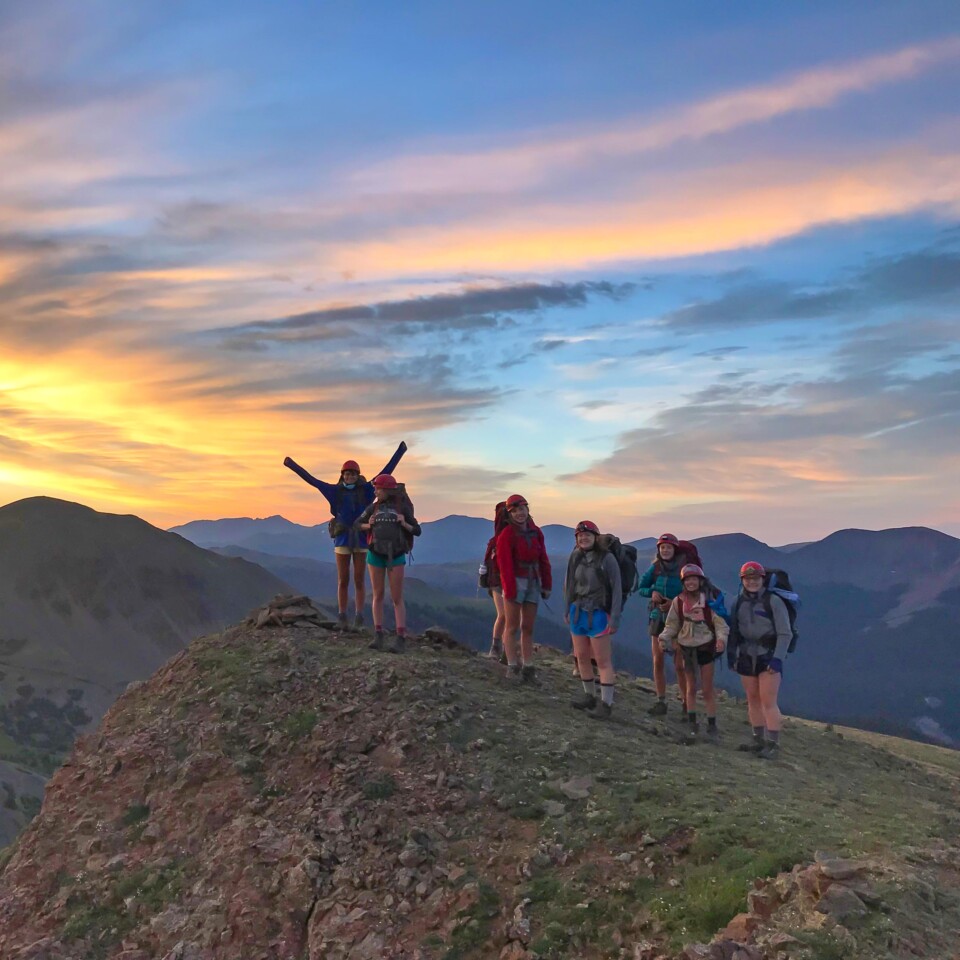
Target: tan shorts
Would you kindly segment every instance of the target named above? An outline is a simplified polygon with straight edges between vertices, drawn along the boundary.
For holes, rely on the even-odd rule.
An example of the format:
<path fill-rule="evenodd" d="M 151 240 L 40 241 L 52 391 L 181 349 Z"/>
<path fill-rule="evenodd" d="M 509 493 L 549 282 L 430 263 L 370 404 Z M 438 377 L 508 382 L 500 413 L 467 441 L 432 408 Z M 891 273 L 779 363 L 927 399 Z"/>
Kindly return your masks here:
<path fill-rule="evenodd" d="M 345 555 L 358 554 L 356 553 L 366 554 L 368 548 L 364 547 L 336 546 L 334 549 L 336 555 Z"/>

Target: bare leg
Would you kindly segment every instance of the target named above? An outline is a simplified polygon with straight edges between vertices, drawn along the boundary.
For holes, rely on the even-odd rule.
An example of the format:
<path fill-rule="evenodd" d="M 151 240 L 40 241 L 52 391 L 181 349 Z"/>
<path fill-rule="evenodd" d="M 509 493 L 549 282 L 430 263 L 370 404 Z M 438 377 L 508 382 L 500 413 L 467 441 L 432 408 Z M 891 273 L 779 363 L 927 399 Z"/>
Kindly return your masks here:
<path fill-rule="evenodd" d="M 591 661 L 592 653 L 590 638 L 582 635 L 573 634 L 572 638 L 574 653 L 579 671 L 579 675 L 582 681 L 591 685 L 593 684 L 593 669 Z"/>
<path fill-rule="evenodd" d="M 365 586 L 366 552 L 355 552 L 353 555 L 353 563 L 355 602 L 355 611 L 357 615 L 362 615 L 365 603 Z"/>
<path fill-rule="evenodd" d="M 753 677 L 741 676 L 741 680 L 747 699 L 748 715 L 751 726 L 755 728 L 765 726 L 764 717 L 759 688 L 759 678 Z"/>
<path fill-rule="evenodd" d="M 403 598 L 403 587 L 405 570 L 405 566 L 395 566 L 388 569 L 390 593 L 394 608 L 396 628 L 399 634 L 404 633 L 406 628 L 405 605 Z"/>
<path fill-rule="evenodd" d="M 490 592 L 496 609 L 496 618 L 493 626 L 492 635 L 494 640 L 498 639 L 502 640 L 506 624 L 505 604 L 501 588 L 491 588 Z"/>
<path fill-rule="evenodd" d="M 767 731 L 773 733 L 777 733 L 781 730 L 782 716 L 777 702 L 781 679 L 781 674 L 774 672 L 764 672 L 757 678 L 758 694 L 762 709 L 763 721 Z"/>
<path fill-rule="evenodd" d="M 678 648 L 674 655 L 674 663 L 678 686 L 683 702 L 683 709 L 693 712 L 696 708 L 696 700 L 695 696 L 696 692 L 695 677 L 691 678 L 693 686 L 693 694 L 691 697 L 688 693 L 688 680 L 682 652 Z"/>
<path fill-rule="evenodd" d="M 535 621 L 537 613 L 537 604 L 533 603 L 522 603 L 520 634 L 522 660 L 525 665 L 531 664 L 533 657 L 533 637 Z"/>
<path fill-rule="evenodd" d="M 372 592 L 372 616 L 375 629 L 382 629 L 383 625 L 383 613 L 385 580 L 386 570 L 380 567 L 371 566 L 369 568 Z"/>
<path fill-rule="evenodd" d="M 591 637 L 590 642 L 593 658 L 597 663 L 601 684 L 612 685 L 615 681 L 615 673 L 612 660 L 612 644 L 610 635 Z"/>
<path fill-rule="evenodd" d="M 707 717 L 716 717 L 716 693 L 714 685 L 715 666 L 714 662 L 700 667 L 704 701 L 706 709 Z"/>
<path fill-rule="evenodd" d="M 338 613 L 345 616 L 348 602 L 348 595 L 350 571 L 350 564 L 351 560 L 350 555 L 336 553 L 335 558 L 337 569 L 337 585 Z"/>
<path fill-rule="evenodd" d="M 522 604 L 504 598 L 504 608 L 506 624 L 503 638 L 505 651 L 507 656 L 508 664 L 513 665 L 518 663 L 518 635 L 520 628 Z"/>
<path fill-rule="evenodd" d="M 653 674 L 656 693 L 658 698 L 664 699 L 666 695 L 666 677 L 665 670 L 664 653 L 660 647 L 659 640 L 659 635 L 655 635 L 651 634 L 651 648 L 653 663 Z"/>

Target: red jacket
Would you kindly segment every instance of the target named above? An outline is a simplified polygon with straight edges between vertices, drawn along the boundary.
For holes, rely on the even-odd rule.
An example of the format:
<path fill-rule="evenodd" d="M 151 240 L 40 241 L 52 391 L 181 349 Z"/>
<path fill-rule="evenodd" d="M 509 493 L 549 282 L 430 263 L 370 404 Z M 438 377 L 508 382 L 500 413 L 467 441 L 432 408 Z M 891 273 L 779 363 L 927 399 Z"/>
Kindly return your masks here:
<path fill-rule="evenodd" d="M 532 521 L 527 520 L 526 530 L 522 530 L 512 523 L 508 524 L 496 538 L 496 557 L 502 582 L 503 597 L 515 601 L 517 588 L 516 577 L 539 577 L 541 589 L 546 592 L 552 590 L 552 572 L 542 532 Z"/>

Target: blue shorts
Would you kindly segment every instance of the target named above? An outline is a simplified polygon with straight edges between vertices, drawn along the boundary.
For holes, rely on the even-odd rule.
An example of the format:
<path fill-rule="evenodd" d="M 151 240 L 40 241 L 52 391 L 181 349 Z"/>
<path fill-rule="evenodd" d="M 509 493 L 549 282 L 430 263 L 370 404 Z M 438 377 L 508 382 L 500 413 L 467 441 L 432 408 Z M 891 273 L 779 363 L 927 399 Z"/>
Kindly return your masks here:
<path fill-rule="evenodd" d="M 367 564 L 372 567 L 381 568 L 390 568 L 398 566 L 404 566 L 406 563 L 406 554 L 402 553 L 390 559 L 387 556 L 376 553 L 368 548 L 367 553 Z"/>
<path fill-rule="evenodd" d="M 607 613 L 601 609 L 590 612 L 581 609 L 575 604 L 571 604 L 569 609 L 570 629 L 573 635 L 593 637 L 606 633 L 609 626 L 609 618 Z"/>

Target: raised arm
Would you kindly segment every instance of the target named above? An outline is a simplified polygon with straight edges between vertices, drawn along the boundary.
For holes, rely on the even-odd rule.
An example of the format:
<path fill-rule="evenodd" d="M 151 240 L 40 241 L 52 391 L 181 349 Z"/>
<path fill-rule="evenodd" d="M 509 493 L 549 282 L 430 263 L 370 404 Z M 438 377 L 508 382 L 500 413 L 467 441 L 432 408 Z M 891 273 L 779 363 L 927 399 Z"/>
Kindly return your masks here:
<path fill-rule="evenodd" d="M 401 442 L 392 457 L 378 475 L 388 474 L 392 474 L 394 469 L 396 468 L 407 449 L 405 442 L 401 441 Z"/>
<path fill-rule="evenodd" d="M 314 477 L 302 467 L 289 457 L 286 457 L 282 464 L 295 473 L 306 482 L 319 490 L 324 496 L 332 507 L 337 485 L 320 480 Z"/>

